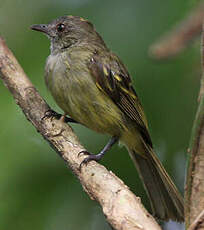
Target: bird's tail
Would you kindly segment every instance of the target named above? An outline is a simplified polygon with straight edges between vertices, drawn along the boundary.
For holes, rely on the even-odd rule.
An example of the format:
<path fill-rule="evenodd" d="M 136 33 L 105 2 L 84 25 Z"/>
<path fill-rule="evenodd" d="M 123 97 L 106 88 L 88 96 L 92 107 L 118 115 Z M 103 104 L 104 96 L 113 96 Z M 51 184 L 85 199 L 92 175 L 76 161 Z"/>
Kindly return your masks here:
<path fill-rule="evenodd" d="M 143 183 L 151 202 L 152 211 L 155 216 L 162 220 L 169 220 L 169 219 L 181 222 L 184 220 L 184 210 L 183 199 L 179 192 L 162 165 L 160 161 L 154 153 L 151 148 L 145 156 L 139 154 L 134 150 L 129 150 L 131 156 L 138 170 Z"/>

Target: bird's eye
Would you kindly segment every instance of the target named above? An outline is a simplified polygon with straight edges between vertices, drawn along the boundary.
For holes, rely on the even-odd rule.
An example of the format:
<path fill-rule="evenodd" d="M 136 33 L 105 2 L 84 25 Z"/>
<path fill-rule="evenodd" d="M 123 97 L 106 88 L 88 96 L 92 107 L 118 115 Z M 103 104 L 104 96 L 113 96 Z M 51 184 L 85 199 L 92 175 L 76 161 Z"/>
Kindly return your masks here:
<path fill-rule="evenodd" d="M 63 32 L 65 28 L 65 25 L 61 23 L 56 26 L 58 27 L 56 27 L 58 32 Z"/>

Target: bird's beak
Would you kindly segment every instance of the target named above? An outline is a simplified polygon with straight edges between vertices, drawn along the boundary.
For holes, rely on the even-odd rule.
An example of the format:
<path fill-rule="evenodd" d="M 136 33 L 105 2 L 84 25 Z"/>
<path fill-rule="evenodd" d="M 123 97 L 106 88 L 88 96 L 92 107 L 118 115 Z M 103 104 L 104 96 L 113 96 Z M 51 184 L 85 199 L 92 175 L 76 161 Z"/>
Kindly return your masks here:
<path fill-rule="evenodd" d="M 30 28 L 33 30 L 39 31 L 44 33 L 47 34 L 48 34 L 48 25 L 46 24 L 34 24 L 36 25 L 32 25 Z"/>

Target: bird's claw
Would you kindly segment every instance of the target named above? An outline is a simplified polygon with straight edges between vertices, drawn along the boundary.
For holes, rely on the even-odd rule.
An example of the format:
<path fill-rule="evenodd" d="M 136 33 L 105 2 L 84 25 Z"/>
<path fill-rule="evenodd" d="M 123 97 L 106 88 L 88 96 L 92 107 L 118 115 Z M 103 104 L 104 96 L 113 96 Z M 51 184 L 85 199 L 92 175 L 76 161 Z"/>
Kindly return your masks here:
<path fill-rule="evenodd" d="M 79 157 L 83 154 L 84 155 L 91 155 L 91 153 L 86 150 L 83 150 L 78 153 L 78 157 Z M 87 164 L 88 162 L 87 158 L 89 157 L 85 158 L 80 164 L 79 169 L 81 173 L 81 169 L 83 164 Z"/>
<path fill-rule="evenodd" d="M 78 157 L 79 157 L 83 154 L 84 155 L 91 155 L 91 153 L 85 150 L 83 150 L 78 153 Z"/>
<path fill-rule="evenodd" d="M 54 118 L 55 117 L 57 119 L 61 119 L 59 118 L 63 115 L 59 114 L 53 110 L 50 109 L 48 110 L 44 113 L 44 116 L 40 119 L 43 120 L 46 118 Z"/>
<path fill-rule="evenodd" d="M 85 164 L 85 165 L 89 162 L 93 160 L 95 161 L 99 161 L 102 157 L 102 153 L 101 155 L 100 153 L 95 155 L 96 154 L 92 154 L 87 151 L 82 151 L 78 154 L 81 155 L 79 154 L 83 153 L 87 155 L 89 156 L 85 158 L 80 164 L 79 170 L 81 171 L 82 166 Z"/>

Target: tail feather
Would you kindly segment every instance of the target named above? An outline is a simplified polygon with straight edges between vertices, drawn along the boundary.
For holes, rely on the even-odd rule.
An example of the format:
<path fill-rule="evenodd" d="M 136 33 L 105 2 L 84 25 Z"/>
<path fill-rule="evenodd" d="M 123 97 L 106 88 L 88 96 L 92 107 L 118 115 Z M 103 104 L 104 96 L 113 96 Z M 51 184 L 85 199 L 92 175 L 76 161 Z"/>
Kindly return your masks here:
<path fill-rule="evenodd" d="M 138 170 L 144 184 L 144 186 L 150 199 L 153 213 L 155 216 L 162 220 L 169 220 L 169 219 L 181 222 L 184 220 L 184 210 L 183 199 L 176 187 L 165 170 L 161 163 L 157 157 L 153 152 L 153 150 L 148 150 L 148 155 L 144 156 L 140 155 L 133 150 L 129 150 L 130 154 Z"/>

